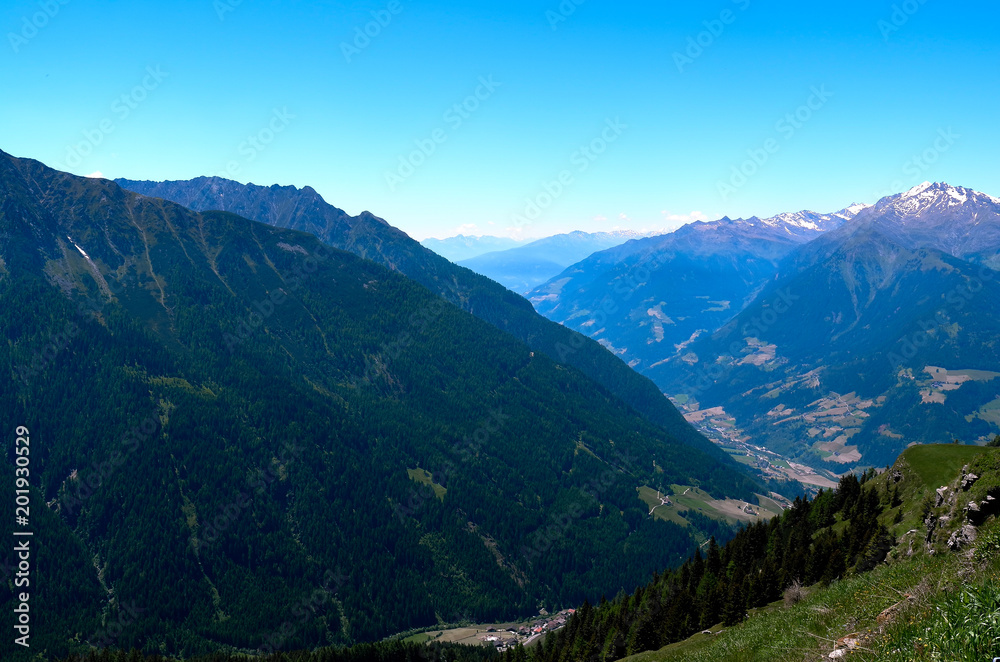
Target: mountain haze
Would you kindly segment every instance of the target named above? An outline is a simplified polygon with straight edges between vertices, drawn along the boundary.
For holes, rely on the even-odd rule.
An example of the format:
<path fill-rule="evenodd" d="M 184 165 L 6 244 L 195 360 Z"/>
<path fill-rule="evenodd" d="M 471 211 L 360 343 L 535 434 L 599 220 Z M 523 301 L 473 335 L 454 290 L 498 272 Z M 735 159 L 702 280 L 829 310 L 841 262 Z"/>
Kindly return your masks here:
<path fill-rule="evenodd" d="M 645 235 L 630 231 L 588 233 L 577 231 L 571 233 L 556 235 L 535 241 L 523 246 L 492 252 L 459 262 L 459 264 L 496 281 L 513 291 L 523 294 L 542 284 L 568 267 L 596 252 L 611 248 Z"/>
<path fill-rule="evenodd" d="M 429 238 L 419 242 L 425 247 L 453 262 L 457 263 L 466 260 L 491 252 L 502 251 L 526 244 L 530 240 L 518 240 L 506 237 L 458 235 L 443 239 Z"/>

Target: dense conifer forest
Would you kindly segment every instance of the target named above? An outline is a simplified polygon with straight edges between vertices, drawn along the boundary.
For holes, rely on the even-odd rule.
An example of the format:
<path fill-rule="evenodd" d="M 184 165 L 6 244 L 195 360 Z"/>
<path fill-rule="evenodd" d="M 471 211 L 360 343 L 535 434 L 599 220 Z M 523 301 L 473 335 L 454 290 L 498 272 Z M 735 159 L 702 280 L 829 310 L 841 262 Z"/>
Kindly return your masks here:
<path fill-rule="evenodd" d="M 703 554 L 700 549 L 679 568 L 655 575 L 651 582 L 633 592 L 594 604 L 585 601 L 564 628 L 548 636 L 538 647 L 527 649 L 527 659 L 537 662 L 566 662 L 580 660 L 613 660 L 644 651 L 655 650 L 717 624 L 732 626 L 743 620 L 748 609 L 761 607 L 781 598 L 785 590 L 794 584 L 828 583 L 850 573 L 867 572 L 883 561 L 895 542 L 886 527 L 877 521 L 884 509 L 899 506 L 898 492 L 862 488 L 875 475 L 873 470 L 858 478 L 853 473 L 842 478 L 836 490 L 822 491 L 812 500 L 799 498 L 780 517 L 746 527 L 722 547 L 711 538 Z M 523 650 L 505 652 L 504 660 L 522 660 Z"/>
<path fill-rule="evenodd" d="M 74 177 L 1 155 L 0 184 L 7 193 L 0 214 L 5 233 L 0 274 L 0 365 L 9 366 L 11 391 L 0 400 L 0 416 L 32 430 L 32 527 L 39 542 L 33 598 L 47 606 L 36 615 L 34 647 L 57 656 L 104 646 L 188 656 L 223 650 L 287 650 L 349 645 L 440 622 L 495 621 L 634 589 L 654 571 L 678 564 L 696 547 L 697 530 L 650 518 L 635 488 L 693 481 L 712 494 L 752 500 L 763 488 L 746 475 L 679 441 L 574 368 L 556 362 L 397 273 L 322 244 L 312 235 L 261 225 L 222 211 L 199 215 L 174 204 L 125 192 L 111 182 Z M 14 601 L 9 549 L 0 592 L 0 606 Z M 0 488 L 13 494 L 13 445 Z M 3 499 L 1 512 L 12 521 L 12 501 Z M 5 608 L 0 624 L 9 628 L 12 611 Z"/>

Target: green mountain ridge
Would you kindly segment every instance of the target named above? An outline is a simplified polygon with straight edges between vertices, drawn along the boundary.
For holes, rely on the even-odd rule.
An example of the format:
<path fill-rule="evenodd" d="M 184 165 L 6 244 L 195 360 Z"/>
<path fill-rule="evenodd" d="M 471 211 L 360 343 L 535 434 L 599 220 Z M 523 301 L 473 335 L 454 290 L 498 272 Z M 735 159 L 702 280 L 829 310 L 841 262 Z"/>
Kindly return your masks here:
<path fill-rule="evenodd" d="M 452 303 L 514 337 L 559 363 L 576 368 L 683 442 L 711 455 L 721 462 L 732 463 L 728 456 L 692 428 L 650 380 L 640 375 L 595 341 L 549 320 L 535 312 L 528 301 L 497 283 L 468 269 L 455 265 L 426 248 L 384 220 L 368 212 L 353 217 L 328 203 L 311 187 L 244 185 L 230 180 L 202 177 L 187 181 L 148 182 L 118 179 L 123 187 L 141 194 L 170 200 L 196 211 L 221 210 L 274 226 L 311 232 L 327 244 L 371 260 L 411 278 Z"/>
<path fill-rule="evenodd" d="M 36 543 L 32 651 L 0 647 L 4 660 L 60 655 L 100 645 L 187 656 L 214 651 L 284 650 L 352 643 L 442 621 L 502 618 L 637 585 L 654 569 L 675 564 L 696 545 L 689 530 L 649 518 L 635 488 L 692 479 L 714 494 L 750 499 L 759 488 L 751 479 L 672 437 L 570 366 L 561 365 L 397 273 L 323 244 L 310 234 L 263 225 L 226 212 L 195 213 L 178 205 L 125 191 L 112 182 L 76 177 L 0 153 L 0 360 L 10 373 L 0 404 L 3 419 L 25 426 L 31 434 L 31 525 Z M 4 628 L 11 631 L 15 593 L 8 548 L 0 590 Z M 14 444 L 0 474 L 0 492 L 14 494 Z M 409 470 L 429 470 L 443 495 L 412 480 Z M 13 521 L 13 499 L 4 499 L 8 521 Z"/>

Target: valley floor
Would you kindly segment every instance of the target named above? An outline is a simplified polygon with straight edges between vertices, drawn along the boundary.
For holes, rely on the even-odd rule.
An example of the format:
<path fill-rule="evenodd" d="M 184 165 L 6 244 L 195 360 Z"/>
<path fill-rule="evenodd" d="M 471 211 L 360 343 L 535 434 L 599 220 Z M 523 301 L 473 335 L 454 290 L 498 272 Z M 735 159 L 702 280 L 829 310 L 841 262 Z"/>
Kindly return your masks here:
<path fill-rule="evenodd" d="M 829 489 L 836 487 L 840 475 L 821 468 L 816 468 L 792 461 L 769 449 L 753 444 L 737 425 L 735 419 L 728 414 L 723 407 L 700 409 L 697 402 L 681 402 L 671 397 L 671 400 L 697 430 L 732 455 L 736 461 L 759 469 L 765 477 L 781 480 L 794 480 L 815 488 Z M 842 445 L 837 450 L 827 451 L 832 456 L 835 452 L 839 458 L 844 451 L 845 461 L 857 461 L 861 456 L 855 457 L 856 450 Z M 839 438 L 827 444 L 841 444 Z"/>

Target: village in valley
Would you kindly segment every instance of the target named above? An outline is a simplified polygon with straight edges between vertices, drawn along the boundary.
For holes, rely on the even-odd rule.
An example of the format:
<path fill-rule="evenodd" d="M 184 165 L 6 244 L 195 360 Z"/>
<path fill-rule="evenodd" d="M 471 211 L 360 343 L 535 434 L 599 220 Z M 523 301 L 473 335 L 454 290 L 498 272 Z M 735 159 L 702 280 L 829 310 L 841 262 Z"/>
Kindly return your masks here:
<path fill-rule="evenodd" d="M 535 643 L 546 634 L 564 627 L 571 616 L 575 613 L 575 609 L 565 609 L 550 615 L 546 610 L 542 609 L 537 616 L 521 622 L 500 624 L 476 625 L 424 632 L 410 636 L 405 640 L 425 643 L 434 641 L 472 645 L 482 645 L 496 648 L 500 653 L 518 645 L 529 646 Z"/>

